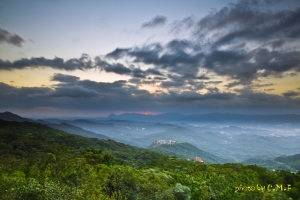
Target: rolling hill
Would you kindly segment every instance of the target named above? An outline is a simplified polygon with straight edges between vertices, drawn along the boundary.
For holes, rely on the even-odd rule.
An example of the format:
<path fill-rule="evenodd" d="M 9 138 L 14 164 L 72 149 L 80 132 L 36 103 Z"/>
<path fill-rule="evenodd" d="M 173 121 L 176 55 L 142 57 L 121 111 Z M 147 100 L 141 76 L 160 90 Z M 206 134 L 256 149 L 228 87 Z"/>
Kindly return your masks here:
<path fill-rule="evenodd" d="M 169 156 L 175 156 L 184 159 L 195 160 L 195 157 L 200 157 L 204 162 L 209 163 L 224 163 L 227 161 L 200 149 L 186 142 L 180 142 L 169 140 L 158 140 L 149 146 L 148 149 L 158 152 L 162 153 Z"/>

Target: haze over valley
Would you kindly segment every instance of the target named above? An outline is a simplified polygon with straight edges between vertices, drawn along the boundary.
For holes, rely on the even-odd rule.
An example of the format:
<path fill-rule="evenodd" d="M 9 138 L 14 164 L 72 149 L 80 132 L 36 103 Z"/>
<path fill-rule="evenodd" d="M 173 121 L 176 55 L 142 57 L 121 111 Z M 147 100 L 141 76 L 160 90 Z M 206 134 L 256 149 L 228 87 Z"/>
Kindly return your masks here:
<path fill-rule="evenodd" d="M 43 119 L 28 119 L 17 116 L 9 112 L 5 112 L 0 115 L 2 119 L 6 120 L 29 121 L 45 124 L 53 128 L 61 130 L 70 133 L 98 139 L 110 139 L 135 146 L 144 148 L 148 148 L 157 141 L 162 140 L 167 140 L 190 144 L 203 151 L 214 156 L 213 163 L 239 162 L 248 162 L 252 159 L 251 164 L 261 164 L 261 158 L 271 159 L 281 156 L 289 156 L 299 154 L 300 150 L 300 115 L 240 115 L 216 113 L 199 115 L 184 115 L 176 113 L 170 113 L 155 115 L 132 114 L 110 115 L 106 117 L 74 119 L 45 118 Z M 202 159 L 206 162 L 213 162 L 209 159 Z M 260 158 L 254 162 L 253 159 Z M 193 155 L 193 152 L 189 152 Z"/>

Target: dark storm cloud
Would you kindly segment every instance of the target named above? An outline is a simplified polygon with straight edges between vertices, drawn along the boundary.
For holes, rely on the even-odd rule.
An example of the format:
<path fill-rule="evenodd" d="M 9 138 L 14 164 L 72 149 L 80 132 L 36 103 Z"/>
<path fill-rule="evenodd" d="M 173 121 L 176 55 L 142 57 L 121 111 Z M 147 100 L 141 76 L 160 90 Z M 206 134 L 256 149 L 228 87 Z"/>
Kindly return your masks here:
<path fill-rule="evenodd" d="M 51 81 L 67 82 L 77 82 L 79 79 L 79 77 L 70 75 L 67 75 L 59 73 L 55 73 L 51 79 Z"/>
<path fill-rule="evenodd" d="M 9 33 L 8 31 L 0 28 L 0 43 L 3 42 L 7 42 L 5 43 L 11 44 L 16 46 L 21 47 L 23 42 L 25 42 L 23 38 L 22 38 L 18 35 Z"/>
<path fill-rule="evenodd" d="M 77 70 L 77 69 L 81 70 L 85 70 L 95 68 L 91 59 L 87 54 L 81 54 L 83 55 L 79 58 L 74 58 L 64 61 L 64 59 L 56 57 L 57 58 L 51 59 L 47 59 L 43 57 L 27 59 L 27 58 L 20 59 L 13 62 L 0 60 L 0 70 L 11 70 L 28 68 L 32 68 L 49 67 L 55 69 L 59 69 L 69 71 Z"/>
<path fill-rule="evenodd" d="M 156 17 L 149 21 L 150 22 L 145 22 L 142 26 L 142 28 L 154 28 L 165 25 L 166 21 L 167 23 L 167 18 L 164 16 L 156 16 Z"/>

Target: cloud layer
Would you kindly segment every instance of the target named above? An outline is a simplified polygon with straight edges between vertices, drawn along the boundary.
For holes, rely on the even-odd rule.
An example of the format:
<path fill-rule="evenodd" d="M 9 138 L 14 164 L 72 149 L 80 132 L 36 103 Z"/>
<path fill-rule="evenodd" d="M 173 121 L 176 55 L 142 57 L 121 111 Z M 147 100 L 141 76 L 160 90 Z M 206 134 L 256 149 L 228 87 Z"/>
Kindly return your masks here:
<path fill-rule="evenodd" d="M 125 75 L 129 79 L 109 83 L 84 80 L 72 75 L 57 73 L 50 78 L 53 83 L 52 87 L 19 88 L 0 83 L 1 96 L 1 107 L 13 107 L 18 106 L 22 108 L 45 107 L 55 107 L 67 109 L 127 110 L 132 111 L 146 110 L 161 111 L 196 111 L 210 109 L 214 111 L 266 109 L 275 110 L 285 109 L 296 110 L 300 108 L 300 99 L 299 86 L 277 95 L 263 92 L 273 91 L 277 84 L 271 83 L 260 83 L 261 79 L 273 77 L 282 78 L 293 75 L 298 75 L 300 71 L 300 5 L 292 9 L 279 8 L 279 0 L 241 0 L 236 3 L 232 3 L 219 10 L 214 11 L 200 19 L 190 16 L 180 20 L 168 23 L 167 16 L 157 16 L 141 25 L 142 29 L 153 29 L 158 27 L 167 29 L 171 39 L 166 42 L 150 42 L 125 48 L 118 48 L 104 55 L 92 58 L 88 55 L 83 53 L 81 57 L 67 60 L 57 57 L 53 59 L 49 59 L 42 57 L 28 59 L 24 58 L 13 62 L 0 60 L 0 70 L 9 70 L 47 67 L 67 71 L 96 69 L 110 73 Z M 20 46 L 24 40 L 11 39 L 17 37 L 0 28 L 0 41 Z M 179 37 L 181 32 L 185 32 L 185 37 Z M 143 88 L 152 87 L 152 91 Z"/>
<path fill-rule="evenodd" d="M 199 87 L 207 87 L 208 92 L 204 94 L 200 94 L 192 91 L 169 91 L 167 92 L 159 91 L 152 93 L 138 87 L 138 85 L 132 85 L 132 81 L 117 81 L 110 83 L 90 81 L 91 80 L 80 80 L 79 77 L 57 73 L 52 76 L 51 81 L 59 82 L 49 87 L 14 87 L 0 82 L 0 95 L 1 103 L 0 109 L 11 108 L 30 109 L 38 107 L 45 107 L 65 109 L 104 111 L 131 111 L 150 110 L 158 112 L 168 112 L 172 111 L 193 113 L 198 112 L 227 112 L 230 110 L 251 111 L 259 110 L 261 113 L 265 108 L 267 113 L 269 108 L 269 110 L 299 110 L 300 100 L 291 98 L 300 93 L 294 92 L 290 92 L 283 95 L 273 95 L 255 92 L 249 88 L 237 91 L 239 93 L 221 92 L 215 87 L 210 87 L 204 83 Z M 179 82 L 163 82 L 161 87 L 176 87 L 185 83 Z"/>

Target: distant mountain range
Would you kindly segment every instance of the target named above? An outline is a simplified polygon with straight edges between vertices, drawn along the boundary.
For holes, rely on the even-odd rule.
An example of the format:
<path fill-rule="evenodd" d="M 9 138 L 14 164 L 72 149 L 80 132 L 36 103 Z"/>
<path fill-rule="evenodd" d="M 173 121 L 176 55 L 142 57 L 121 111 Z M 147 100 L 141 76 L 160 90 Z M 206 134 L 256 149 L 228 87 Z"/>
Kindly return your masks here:
<path fill-rule="evenodd" d="M 125 113 L 120 115 L 111 114 L 107 117 L 103 117 L 93 118 L 95 120 L 125 120 L 145 122 L 187 122 L 210 123 L 216 123 L 220 124 L 225 123 L 232 123 L 237 124 L 241 123 L 246 124 L 250 124 L 254 123 L 259 124 L 279 124 L 292 123 L 300 125 L 300 115 L 294 114 L 272 115 L 254 115 L 240 114 L 218 113 L 200 114 L 196 114 L 186 115 L 178 113 L 167 113 L 155 115 L 150 115 L 131 113 Z M 35 121 L 30 119 L 21 117 L 17 115 L 7 111 L 0 114 L 0 119 L 8 121 Z M 52 123 L 59 123 L 69 121 L 69 120 L 50 118 L 48 119 L 44 119 L 42 120 Z"/>
<path fill-rule="evenodd" d="M 212 123 L 210 122 L 217 123 L 229 123 L 227 122 L 236 123 L 247 123 L 245 124 L 254 123 L 276 124 L 291 123 L 300 123 L 300 115 L 295 114 L 273 115 L 256 115 L 236 114 L 220 113 L 198 114 L 185 115 L 178 113 L 169 113 L 154 115 L 148 115 L 132 113 L 123 113 L 125 114 L 118 115 L 112 114 L 106 117 L 98 118 L 96 119 L 103 120 L 112 119 L 127 120 L 144 121 L 151 122 L 155 121 L 158 122 L 195 122 Z"/>

